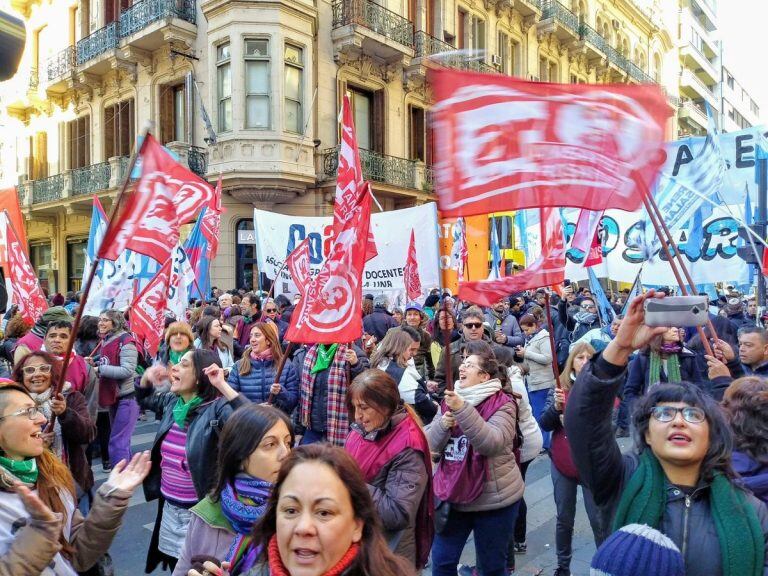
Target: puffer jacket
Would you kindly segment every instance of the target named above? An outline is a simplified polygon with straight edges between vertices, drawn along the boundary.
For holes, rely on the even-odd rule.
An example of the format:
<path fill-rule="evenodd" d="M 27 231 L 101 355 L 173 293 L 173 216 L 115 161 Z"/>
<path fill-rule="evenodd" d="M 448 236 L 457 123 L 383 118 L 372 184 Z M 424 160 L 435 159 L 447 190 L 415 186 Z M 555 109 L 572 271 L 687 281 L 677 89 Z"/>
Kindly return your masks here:
<path fill-rule="evenodd" d="M 569 396 L 565 420 L 565 429 L 571 441 L 571 451 L 582 482 L 591 490 L 596 504 L 603 509 L 609 522 L 613 521 L 624 488 L 639 464 L 639 456 L 635 454 L 622 455 L 614 437 L 611 418 L 614 399 L 626 375 L 626 368 L 610 364 L 600 356 L 596 360 L 587 364 L 580 372 Z M 660 530 L 674 541 L 683 554 L 687 576 L 714 576 L 722 573 L 720 546 L 709 502 L 709 486 L 702 481 L 689 496 L 667 481 L 667 501 Z M 747 497 L 756 510 L 764 535 L 768 536 L 768 508 L 751 494 Z M 768 561 L 763 574 L 768 575 Z"/>
<path fill-rule="evenodd" d="M 525 338 L 519 325 L 518 320 L 514 315 L 509 313 L 500 318 L 492 309 L 485 313 L 485 319 L 494 334 L 496 330 L 500 330 L 508 338 L 502 345 L 510 347 L 514 347 L 524 344 Z"/>
<path fill-rule="evenodd" d="M 524 483 L 514 455 L 514 443 L 516 431 L 517 407 L 514 402 L 508 402 L 485 421 L 474 406 L 466 401 L 460 410 L 452 412 L 457 422 L 475 450 L 487 458 L 487 472 L 482 492 L 476 500 L 468 504 L 452 504 L 457 510 L 465 512 L 495 510 L 511 505 L 523 497 Z M 439 413 L 434 422 L 425 428 L 425 433 L 432 452 L 442 453 L 446 446 L 450 437 L 450 429 L 445 428 Z"/>
<path fill-rule="evenodd" d="M 273 360 L 255 360 L 249 356 L 239 360 L 229 374 L 228 382 L 232 388 L 241 393 L 253 403 L 264 403 L 268 401 L 270 394 L 270 389 L 274 381 L 277 366 Z M 280 377 L 281 392 L 274 397 L 274 406 L 282 410 L 287 414 L 291 414 L 298 403 L 299 385 L 297 374 L 294 366 L 291 362 L 286 361 Z M 239 374 L 243 362 L 250 362 L 251 369 L 249 373 L 245 375 Z"/>
<path fill-rule="evenodd" d="M 449 348 L 452 368 L 452 374 L 454 381 L 458 378 L 458 372 L 459 366 L 463 360 L 463 352 L 467 342 L 461 332 L 459 339 L 452 341 Z M 439 360 L 435 368 L 435 380 L 438 384 L 438 396 L 442 398 L 446 385 L 446 351 L 444 346 L 441 351 Z M 504 350 L 504 347 L 491 341 L 490 336 L 490 332 L 484 330 L 483 339 L 489 343 L 494 352 L 499 349 Z"/>
<path fill-rule="evenodd" d="M 526 378 L 528 389 L 531 392 L 550 388 L 554 386 L 554 374 L 552 364 L 552 354 L 548 331 L 542 329 L 534 335 L 525 347 L 524 358 L 529 366 L 529 372 Z"/>

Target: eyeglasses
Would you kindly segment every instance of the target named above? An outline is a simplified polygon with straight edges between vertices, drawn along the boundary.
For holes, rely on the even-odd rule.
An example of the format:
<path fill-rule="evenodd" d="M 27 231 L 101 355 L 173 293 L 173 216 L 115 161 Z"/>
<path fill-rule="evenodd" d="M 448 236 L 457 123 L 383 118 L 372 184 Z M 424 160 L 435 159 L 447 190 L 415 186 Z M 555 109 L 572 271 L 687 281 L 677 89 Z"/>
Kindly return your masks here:
<path fill-rule="evenodd" d="M 266 314 L 267 313 L 276 313 L 279 311 L 275 308 L 269 308 L 264 310 Z"/>
<path fill-rule="evenodd" d="M 701 423 L 706 419 L 706 415 L 703 409 L 696 407 L 687 407 L 679 408 L 668 406 L 656 406 L 651 409 L 651 414 L 658 422 L 670 422 L 675 419 L 678 412 L 682 414 L 684 420 L 690 423 Z"/>
<path fill-rule="evenodd" d="M 462 366 L 466 368 L 473 368 L 479 371 L 480 372 L 484 372 L 478 365 L 468 362 L 466 360 L 461 363 L 461 367 Z"/>
<path fill-rule="evenodd" d="M 585 304 L 581 306 L 583 310 L 584 309 L 594 309 L 597 307 L 593 304 Z"/>
<path fill-rule="evenodd" d="M 0 417 L 0 421 L 10 417 L 17 416 L 26 415 L 29 420 L 35 420 L 37 417 L 41 413 L 37 406 L 33 406 L 27 408 L 21 409 L 5 416 Z"/>
<path fill-rule="evenodd" d="M 112 322 L 111 319 L 107 318 L 99 318 L 98 321 L 98 323 L 110 323 Z"/>
<path fill-rule="evenodd" d="M 37 366 L 25 366 L 23 369 L 23 374 L 31 376 L 38 372 L 42 374 L 50 374 L 52 366 L 49 364 L 44 364 Z"/>
<path fill-rule="evenodd" d="M 482 323 L 464 323 L 463 326 L 470 329 L 477 329 L 482 327 Z"/>

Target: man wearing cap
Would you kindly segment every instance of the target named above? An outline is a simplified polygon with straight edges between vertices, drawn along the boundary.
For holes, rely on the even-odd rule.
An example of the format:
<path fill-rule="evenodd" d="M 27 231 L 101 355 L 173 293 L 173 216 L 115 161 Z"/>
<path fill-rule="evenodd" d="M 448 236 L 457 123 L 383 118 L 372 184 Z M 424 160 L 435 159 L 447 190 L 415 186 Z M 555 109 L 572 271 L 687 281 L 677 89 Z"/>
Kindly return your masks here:
<path fill-rule="evenodd" d="M 726 315 L 728 319 L 737 331 L 742 328 L 754 325 L 744 314 L 744 305 L 738 297 L 733 297 L 728 299 L 725 309 Z"/>
<path fill-rule="evenodd" d="M 434 374 L 435 370 L 431 352 L 431 345 L 432 341 L 428 332 L 421 327 L 425 319 L 421 306 L 418 303 L 412 302 L 405 307 L 404 325 L 412 327 L 420 333 L 420 345 L 418 351 L 413 357 L 414 362 L 418 371 L 425 379 L 430 380 L 434 379 Z"/>
<path fill-rule="evenodd" d="M 525 338 L 519 326 L 517 318 L 512 314 L 505 311 L 505 299 L 502 299 L 492 305 L 491 309 L 486 312 L 485 319 L 489 325 L 493 334 L 494 341 L 498 344 L 513 348 L 517 346 L 521 346 L 525 344 Z"/>
<path fill-rule="evenodd" d="M 64 307 L 60 306 L 54 306 L 45 311 L 32 328 L 31 331 L 17 341 L 14 351 L 14 365 L 18 363 L 24 356 L 33 351 L 39 351 L 43 347 L 45 335 L 49 323 L 60 320 L 72 322 L 73 318 L 69 315 Z"/>

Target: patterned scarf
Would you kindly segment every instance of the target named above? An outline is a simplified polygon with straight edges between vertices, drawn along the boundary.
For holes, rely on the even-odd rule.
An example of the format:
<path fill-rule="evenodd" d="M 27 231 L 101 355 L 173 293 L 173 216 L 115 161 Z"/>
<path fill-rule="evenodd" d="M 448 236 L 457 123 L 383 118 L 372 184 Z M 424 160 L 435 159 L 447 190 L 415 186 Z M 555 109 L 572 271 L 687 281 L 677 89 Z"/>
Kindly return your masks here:
<path fill-rule="evenodd" d="M 222 512 L 234 529 L 236 534 L 225 560 L 231 562 L 232 567 L 230 573 L 234 576 L 247 573 L 254 565 L 259 554 L 259 549 L 253 545 L 252 534 L 253 526 L 263 515 L 267 506 L 267 501 L 272 491 L 273 484 L 244 474 L 239 474 L 235 477 L 234 486 L 229 482 L 221 493 L 221 506 Z"/>
<path fill-rule="evenodd" d="M 273 354 L 271 348 L 267 348 L 261 352 L 257 352 L 250 348 L 249 349 L 249 356 L 253 359 L 259 361 L 273 360 Z"/>
<path fill-rule="evenodd" d="M 650 354 L 649 367 L 649 372 L 648 389 L 661 382 L 661 376 L 662 358 L 660 354 L 652 351 Z M 666 368 L 667 383 L 678 383 L 682 381 L 679 358 L 678 354 L 671 354 L 666 359 L 667 361 Z"/>
<path fill-rule="evenodd" d="M 710 508 L 720 547 L 723 570 L 723 576 L 759 576 L 763 574 L 764 553 L 764 537 L 756 511 L 746 499 L 744 492 L 735 486 L 721 473 L 716 472 L 710 487 Z M 639 466 L 632 475 L 622 493 L 612 527 L 615 531 L 628 524 L 637 523 L 660 528 L 666 505 L 666 484 L 663 469 L 649 448 L 641 453 Z"/>
<path fill-rule="evenodd" d="M 53 413 L 51 405 L 51 397 L 53 388 L 49 387 L 47 390 L 41 393 L 30 393 L 30 395 L 39 409 L 45 416 L 49 423 Z M 60 459 L 66 462 L 66 456 L 64 452 L 64 447 L 60 422 L 60 418 L 57 418 L 54 424 L 53 433 L 54 431 L 53 442 L 50 448 L 53 453 Z M 69 384 L 68 382 L 65 386 L 66 390 Z"/>
<path fill-rule="evenodd" d="M 290 576 L 290 574 L 284 565 L 280 556 L 276 534 L 270 541 L 268 547 L 268 559 L 270 576 Z M 353 543 L 348 550 L 336 565 L 321 576 L 342 576 L 352 565 L 356 560 L 358 556 L 360 547 L 359 543 Z"/>
<path fill-rule="evenodd" d="M 348 387 L 345 356 L 348 346 L 340 343 L 329 369 L 327 385 L 327 420 L 326 433 L 327 441 L 338 446 L 344 446 L 349 430 L 348 413 L 345 401 L 346 391 Z M 303 426 L 309 428 L 311 419 L 313 390 L 316 376 L 312 369 L 316 362 L 318 345 L 312 345 L 306 353 L 301 376 L 300 403 L 299 419 Z"/>

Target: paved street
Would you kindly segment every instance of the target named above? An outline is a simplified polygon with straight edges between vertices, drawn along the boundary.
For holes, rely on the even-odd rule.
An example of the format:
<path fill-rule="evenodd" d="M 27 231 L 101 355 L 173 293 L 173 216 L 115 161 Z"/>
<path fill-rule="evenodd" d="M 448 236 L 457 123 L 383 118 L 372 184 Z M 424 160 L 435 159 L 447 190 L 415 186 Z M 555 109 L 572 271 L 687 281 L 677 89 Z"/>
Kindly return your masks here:
<path fill-rule="evenodd" d="M 527 475 L 526 498 L 528 505 L 528 554 L 517 557 L 517 575 L 550 575 L 556 566 L 554 537 L 556 520 L 549 469 L 550 463 L 546 456 L 541 456 L 529 467 Z M 122 527 L 110 551 L 115 563 L 116 575 L 121 576 L 132 576 L 144 573 L 145 560 L 157 507 L 157 502 L 146 503 L 140 488 L 134 496 Z M 591 532 L 583 507 L 580 503 L 577 508 L 576 527 L 574 535 L 574 555 L 571 568 L 573 576 L 584 576 L 588 574 L 589 562 L 594 551 Z M 153 421 L 141 422 L 136 427 L 132 442 L 134 450 L 150 449 L 157 425 Z M 474 548 L 470 541 L 464 552 L 462 562 L 474 564 Z M 94 469 L 98 484 L 107 478 L 107 474 L 102 472 L 100 462 L 95 462 Z M 431 576 L 431 571 L 426 569 L 423 576 Z M 157 570 L 152 574 L 163 574 L 162 570 Z M 625 446 L 629 443 L 624 439 L 621 444 Z M 152 419 L 152 414 L 148 412 L 148 418 Z"/>

